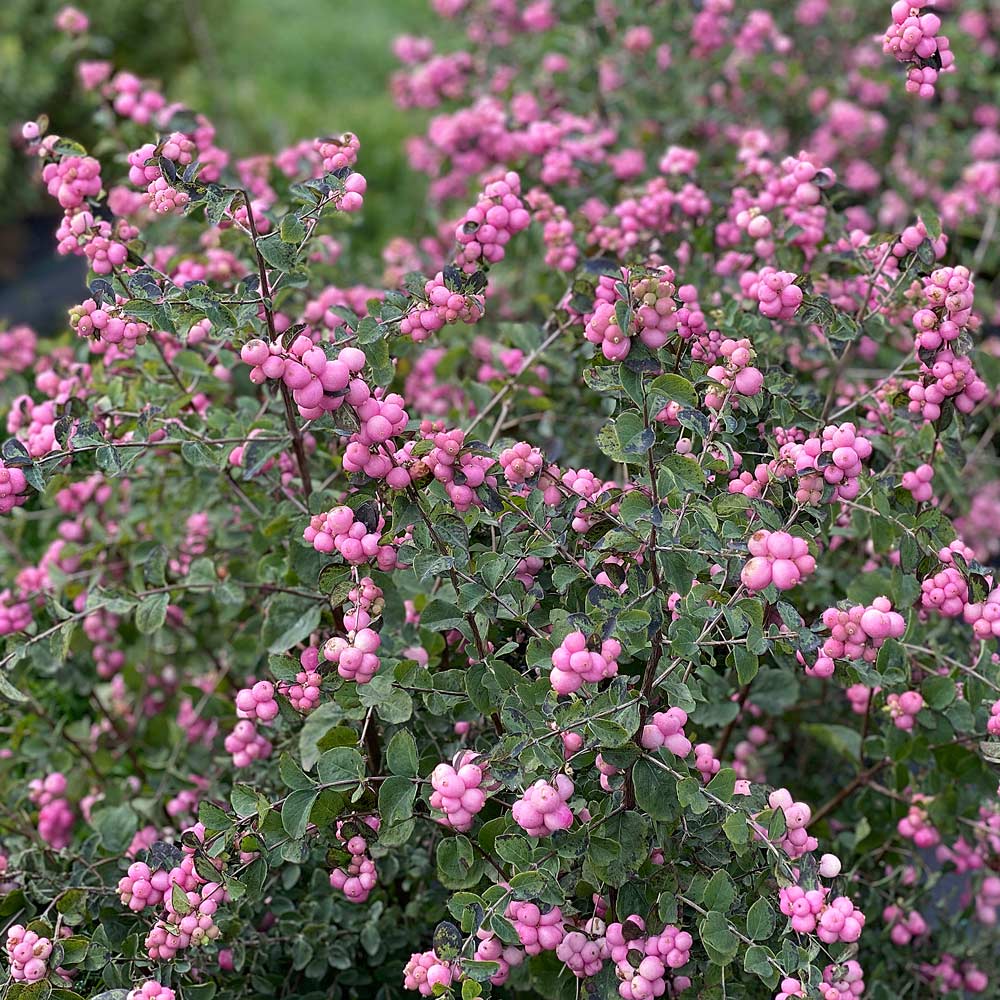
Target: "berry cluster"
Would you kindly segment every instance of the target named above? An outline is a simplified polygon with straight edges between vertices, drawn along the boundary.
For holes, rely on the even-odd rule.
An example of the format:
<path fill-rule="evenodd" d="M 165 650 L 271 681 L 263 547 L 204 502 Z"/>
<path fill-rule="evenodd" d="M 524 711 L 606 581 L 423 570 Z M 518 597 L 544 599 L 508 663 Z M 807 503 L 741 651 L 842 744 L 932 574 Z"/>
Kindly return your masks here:
<path fill-rule="evenodd" d="M 504 258 L 506 245 L 512 236 L 526 228 L 532 220 L 520 196 L 521 189 L 519 175 L 511 170 L 498 179 L 487 183 L 476 204 L 467 211 L 456 227 L 455 236 L 460 247 L 455 264 L 470 275 L 485 266 L 497 263 Z"/>
<path fill-rule="evenodd" d="M 773 320 L 787 320 L 794 316 L 804 297 L 801 287 L 795 284 L 797 274 L 787 271 L 780 271 L 771 266 L 766 266 L 755 275 L 753 281 L 747 283 L 746 291 L 749 296 L 757 300 L 760 313 Z"/>
<path fill-rule="evenodd" d="M 617 657 L 621 655 L 621 644 L 615 639 L 602 640 L 599 652 L 588 649 L 587 637 L 583 632 L 575 631 L 567 635 L 551 656 L 552 668 L 550 675 L 550 683 L 557 694 L 569 694 L 576 691 L 586 683 L 595 684 L 618 675 Z"/>
<path fill-rule="evenodd" d="M 449 963 L 439 959 L 432 950 L 421 953 L 414 953 L 404 968 L 403 973 L 404 988 L 418 991 L 421 995 L 430 996 L 448 989 L 453 981 L 454 974 Z"/>
<path fill-rule="evenodd" d="M 238 691 L 235 699 L 237 715 L 240 719 L 255 720 L 266 724 L 272 721 L 277 717 L 279 710 L 278 704 L 274 697 L 275 690 L 273 684 L 268 681 L 259 681 L 249 688 L 244 688 Z"/>
<path fill-rule="evenodd" d="M 1000 587 L 991 591 L 983 601 L 979 602 L 967 603 L 963 610 L 963 620 L 972 627 L 972 631 L 975 637 L 981 640 L 993 637 L 1000 637 Z"/>
<path fill-rule="evenodd" d="M 371 526 L 365 521 L 356 518 L 354 510 L 343 504 L 323 514 L 313 516 L 303 533 L 303 538 L 319 552 L 326 553 L 338 552 L 348 563 L 359 565 L 374 561 L 383 562 L 383 550 L 388 549 L 394 555 L 393 547 L 381 545 L 381 518 L 378 525 Z"/>
<path fill-rule="evenodd" d="M 329 880 L 331 887 L 342 892 L 349 902 L 362 903 L 367 900 L 377 881 L 377 874 L 374 862 L 368 853 L 367 839 L 359 834 L 344 839 L 342 822 L 338 821 L 336 837 L 344 843 L 350 858 L 346 868 L 336 867 L 330 873 Z M 377 831 L 378 821 L 370 816 L 366 821 L 368 825 Z"/>
<path fill-rule="evenodd" d="M 896 0 L 891 7 L 892 21 L 883 38 L 883 51 L 900 62 L 909 64 L 905 90 L 927 100 L 934 97 L 939 72 L 953 72 L 955 59 L 947 36 L 937 34 L 942 26 L 939 16 L 932 11 L 920 13 L 930 0 Z"/>
<path fill-rule="evenodd" d="M 318 671 L 319 657 L 319 648 L 310 645 L 300 655 L 301 670 L 296 674 L 294 682 L 279 682 L 278 691 L 287 698 L 292 707 L 303 714 L 308 714 L 319 705 L 321 693 L 322 678 Z"/>
<path fill-rule="evenodd" d="M 34 931 L 26 929 L 23 925 L 15 924 L 7 930 L 6 949 L 10 964 L 10 976 L 13 981 L 32 983 L 42 980 L 47 974 L 47 960 L 52 952 L 53 945 L 49 938 L 40 936 Z"/>
<path fill-rule="evenodd" d="M 757 532 L 749 539 L 747 546 L 752 557 L 744 566 L 741 572 L 741 580 L 750 592 L 760 591 L 773 583 L 778 590 L 789 590 L 815 570 L 815 558 L 809 553 L 807 541 L 783 531 L 769 531 L 765 529 Z"/>
<path fill-rule="evenodd" d="M 930 364 L 921 363 L 922 379 L 909 384 L 907 391 L 909 399 L 908 409 L 911 413 L 920 414 L 926 422 L 935 422 L 941 417 L 942 408 L 946 401 L 951 400 L 958 411 L 967 414 L 972 412 L 977 404 L 987 397 L 987 385 L 976 372 L 969 357 L 957 356 L 951 349 L 943 349 L 937 353 Z"/>
<path fill-rule="evenodd" d="M 289 389 L 303 419 L 317 419 L 325 413 L 336 410 L 346 401 L 349 405 L 359 406 L 371 396 L 369 388 L 357 375 L 367 364 L 365 354 L 357 348 L 344 347 L 333 360 L 309 337 L 300 333 L 286 349 L 279 340 L 271 343 L 258 339 L 247 342 L 241 349 L 240 358 L 251 367 L 250 378 L 257 385 L 269 379 L 280 379 Z"/>
<path fill-rule="evenodd" d="M 824 943 L 829 944 L 839 941 L 851 944 L 859 939 L 865 923 L 865 916 L 847 896 L 840 896 L 827 903 L 826 898 L 828 890 L 823 887 L 806 891 L 797 885 L 779 888 L 779 907 L 782 913 L 789 917 L 792 929 L 799 933 L 816 934 Z"/>
<path fill-rule="evenodd" d="M 81 304 L 70 309 L 69 314 L 70 325 L 80 337 L 90 337 L 105 344 L 117 345 L 130 354 L 136 346 L 145 342 L 150 333 L 150 327 L 143 322 L 126 318 L 119 308 L 99 306 L 95 299 L 87 299 Z"/>
<path fill-rule="evenodd" d="M 788 789 L 779 788 L 769 794 L 768 803 L 773 810 L 781 810 L 785 821 L 786 830 L 780 841 L 780 845 L 791 859 L 796 859 L 817 849 L 818 843 L 817 839 L 809 835 L 806 828 L 812 817 L 811 809 L 806 803 L 794 800 Z"/>
<path fill-rule="evenodd" d="M 457 831 L 464 832 L 471 828 L 475 816 L 486 803 L 486 792 L 483 788 L 484 776 L 483 770 L 475 761 L 475 754 L 467 750 L 459 756 L 457 769 L 449 763 L 438 764 L 431 773 L 430 780 L 433 790 L 430 799 L 431 808 L 445 813 L 440 822 Z"/>
<path fill-rule="evenodd" d="M 688 720 L 687 713 L 676 707 L 671 707 L 665 712 L 655 712 L 643 727 L 640 742 L 645 749 L 654 750 L 665 748 L 679 758 L 686 758 L 691 752 L 693 746 L 682 730 Z"/>
<path fill-rule="evenodd" d="M 148 865 L 142 862 L 135 862 L 129 866 L 126 874 L 118 882 L 117 891 L 121 902 L 134 912 L 140 912 L 148 906 L 158 906 L 163 900 L 165 894 L 170 890 L 171 882 L 169 874 L 162 870 L 153 871 Z"/>
<path fill-rule="evenodd" d="M 400 333 L 408 336 L 415 342 L 422 342 L 446 325 L 462 322 L 468 324 L 477 323 L 485 314 L 485 297 L 482 292 L 483 284 L 467 276 L 458 268 L 450 267 L 436 273 L 424 283 L 423 299 L 414 299 L 412 306 L 400 322 Z"/>
<path fill-rule="evenodd" d="M 909 470 L 903 473 L 901 481 L 902 487 L 908 491 L 916 502 L 929 502 L 934 497 L 932 483 L 934 475 L 933 467 L 925 463 L 913 470 Z"/>
<path fill-rule="evenodd" d="M 61 772 L 54 772 L 42 779 L 33 779 L 29 784 L 29 796 L 32 802 L 39 807 L 37 826 L 39 837 L 53 849 L 57 850 L 67 847 L 70 843 L 75 817 L 69 802 L 65 796 L 67 789 L 67 780 Z"/>
<path fill-rule="evenodd" d="M 570 778 L 560 773 L 550 782 L 540 779 L 530 786 L 513 805 L 511 814 L 514 820 L 531 836 L 540 837 L 547 836 L 558 830 L 568 829 L 573 823 L 573 814 L 567 803 L 574 792 L 574 785 Z"/>
<path fill-rule="evenodd" d="M 878 650 L 887 638 L 902 638 L 906 628 L 906 622 L 900 614 L 892 609 L 891 601 L 884 597 L 877 597 L 870 606 L 857 605 L 845 610 L 834 608 L 826 609 L 822 615 L 822 622 L 832 633 L 822 647 L 824 655 L 832 659 L 864 660 L 870 663 L 874 662 Z"/>
<path fill-rule="evenodd" d="M 27 482 L 23 472 L 20 468 L 13 466 L 8 466 L 0 459 L 0 514 L 7 513 L 15 507 L 23 505 L 27 498 Z"/>
<path fill-rule="evenodd" d="M 705 396 L 705 404 L 715 410 L 720 410 L 729 399 L 735 408 L 738 404 L 736 400 L 731 399 L 733 391 L 742 396 L 752 396 L 758 394 L 763 387 L 764 377 L 762 372 L 751 364 L 757 358 L 751 343 L 747 338 L 736 341 L 727 338 L 718 345 L 718 358 L 722 363 L 713 365 L 708 371 L 707 376 L 718 384 L 719 389 L 710 389 Z"/>
<path fill-rule="evenodd" d="M 825 427 L 820 438 L 811 437 L 802 442 L 789 442 L 780 448 L 779 457 L 790 464 L 799 478 L 795 498 L 798 503 L 815 505 L 821 502 L 827 485 L 834 487 L 832 499 L 853 500 L 860 491 L 859 477 L 862 471 L 862 463 L 872 455 L 872 445 L 868 438 L 859 434 L 854 423 L 846 423 L 839 426 Z"/>
<path fill-rule="evenodd" d="M 892 904 L 885 907 L 882 913 L 882 919 L 890 928 L 890 938 L 894 944 L 901 947 L 909 945 L 914 938 L 924 935 L 928 929 L 926 922 L 917 911 L 908 912 L 896 904 Z"/>

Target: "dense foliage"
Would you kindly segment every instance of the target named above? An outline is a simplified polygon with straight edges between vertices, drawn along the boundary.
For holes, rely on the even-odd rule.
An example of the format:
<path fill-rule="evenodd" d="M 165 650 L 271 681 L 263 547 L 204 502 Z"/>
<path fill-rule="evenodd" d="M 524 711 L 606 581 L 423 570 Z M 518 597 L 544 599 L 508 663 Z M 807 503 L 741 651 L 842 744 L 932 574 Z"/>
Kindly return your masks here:
<path fill-rule="evenodd" d="M 400 37 L 392 93 L 401 107 L 435 111 L 406 153 L 430 181 L 425 229 L 392 240 L 379 263 L 358 257 L 350 234 L 371 200 L 392 204 L 393 192 L 367 189 L 363 127 L 239 161 L 218 145 L 211 122 L 88 49 L 88 17 L 68 7 L 56 18 L 103 135 L 92 152 L 34 119 L 21 130 L 43 186 L 63 211 L 57 252 L 85 257 L 91 273 L 61 341 L 45 346 L 24 326 L 0 333 L 7 439 L 0 450 L 1 629 L 0 902 L 9 1000 L 208 1000 L 212 997 L 501 996 L 842 998 L 982 994 L 996 990 L 1000 896 L 1000 588 L 994 589 L 998 354 L 994 340 L 1000 169 L 996 9 L 954 5 L 778 4 L 435 0 L 435 14 L 462 26 L 466 47 L 441 53 L 427 37 Z"/>

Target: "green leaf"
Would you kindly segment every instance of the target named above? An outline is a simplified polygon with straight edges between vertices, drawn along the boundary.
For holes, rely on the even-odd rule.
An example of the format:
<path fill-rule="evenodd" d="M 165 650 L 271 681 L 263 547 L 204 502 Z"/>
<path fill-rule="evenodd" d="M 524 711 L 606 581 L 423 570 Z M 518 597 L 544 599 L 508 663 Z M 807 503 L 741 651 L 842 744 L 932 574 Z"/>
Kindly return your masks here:
<path fill-rule="evenodd" d="M 718 870 L 708 882 L 703 894 L 703 905 L 711 910 L 727 911 L 736 897 L 736 887 L 729 875 L 723 870 Z"/>
<path fill-rule="evenodd" d="M 0 667 L 0 697 L 12 703 L 23 703 L 28 701 L 27 697 L 10 683 L 7 678 L 4 669 Z"/>
<path fill-rule="evenodd" d="M 93 814 L 93 825 L 100 837 L 103 845 L 112 854 L 122 853 L 127 848 L 138 827 L 138 817 L 129 804 L 122 804 L 101 809 Z"/>
<path fill-rule="evenodd" d="M 287 788 L 294 790 L 300 790 L 313 787 L 313 781 L 298 765 L 287 752 L 280 755 L 278 766 L 279 776 Z"/>
<path fill-rule="evenodd" d="M 714 776 L 707 786 L 706 790 L 710 792 L 724 802 L 728 803 L 732 798 L 734 793 L 736 780 L 736 772 L 731 768 L 723 768 Z"/>
<path fill-rule="evenodd" d="M 319 780 L 324 784 L 348 784 L 359 782 L 364 774 L 364 761 L 358 750 L 352 747 L 339 746 L 329 750 L 322 754 L 318 761 L 318 772 Z"/>
<path fill-rule="evenodd" d="M 234 824 L 231 816 L 210 801 L 204 800 L 199 805 L 199 821 L 208 829 L 214 831 L 222 831 L 230 829 Z"/>
<path fill-rule="evenodd" d="M 400 729 L 390 740 L 386 749 L 386 760 L 391 774 L 409 776 L 417 776 L 419 764 L 415 739 L 409 731 Z"/>
<path fill-rule="evenodd" d="M 638 759 L 633 766 L 633 782 L 636 804 L 653 820 L 673 820 L 677 815 L 677 802 L 676 781 L 671 775 L 644 759 Z"/>
<path fill-rule="evenodd" d="M 449 962 L 454 961 L 460 954 L 463 942 L 462 932 L 453 924 L 447 921 L 442 921 L 435 929 L 432 940 L 433 950 L 442 961 Z"/>
<path fill-rule="evenodd" d="M 832 724 L 814 723 L 803 723 L 798 727 L 803 733 L 829 749 L 850 760 L 855 761 L 859 759 L 861 747 L 861 737 L 859 732 L 846 726 Z"/>
<path fill-rule="evenodd" d="M 143 599 L 136 609 L 135 618 L 136 626 L 141 634 L 152 634 L 159 630 L 164 624 L 169 604 L 169 594 L 165 592 L 151 595 Z"/>
<path fill-rule="evenodd" d="M 947 676 L 940 676 L 934 675 L 926 678 L 921 686 L 921 693 L 929 708 L 936 710 L 943 710 L 955 700 L 957 693 L 955 681 Z"/>
<path fill-rule="evenodd" d="M 723 913 L 716 911 L 710 911 L 699 925 L 700 938 L 712 963 L 723 966 L 729 964 L 736 956 L 739 946 L 739 940 L 730 927 Z"/>
<path fill-rule="evenodd" d="M 408 778 L 400 776 L 391 776 L 382 782 L 379 791 L 379 812 L 384 827 L 393 827 L 409 819 L 413 813 L 413 807 L 416 797 L 417 787 L 415 783 Z"/>
<path fill-rule="evenodd" d="M 293 269 L 298 257 L 298 245 L 284 241 L 280 233 L 274 233 L 261 238 L 257 241 L 257 248 L 268 265 L 281 271 L 289 271 Z"/>
<path fill-rule="evenodd" d="M 282 826 L 291 838 L 297 840 L 304 835 L 309 822 L 310 813 L 319 795 L 319 791 L 315 789 L 299 789 L 290 793 L 281 806 L 281 816 Z"/>
<path fill-rule="evenodd" d="M 319 603 L 290 595 L 278 594 L 269 602 L 266 619 L 262 632 L 262 640 L 269 653 L 283 653 L 309 636 L 319 625 L 321 614 Z"/>
<path fill-rule="evenodd" d="M 771 936 L 775 927 L 775 916 L 772 908 L 766 899 L 758 898 L 750 908 L 747 915 L 747 935 L 754 941 L 764 940 Z"/>
<path fill-rule="evenodd" d="M 697 815 L 704 813 L 711 804 L 702 791 L 700 782 L 691 776 L 683 779 L 677 783 L 677 796 L 681 806 Z"/>

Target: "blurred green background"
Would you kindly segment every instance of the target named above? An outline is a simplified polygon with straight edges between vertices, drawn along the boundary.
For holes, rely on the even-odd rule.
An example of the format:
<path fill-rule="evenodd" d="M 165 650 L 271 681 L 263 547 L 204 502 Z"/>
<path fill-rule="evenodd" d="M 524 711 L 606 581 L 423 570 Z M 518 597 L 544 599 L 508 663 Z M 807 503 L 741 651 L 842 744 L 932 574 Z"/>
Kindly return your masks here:
<path fill-rule="evenodd" d="M 391 236 L 411 229 L 423 201 L 424 183 L 407 166 L 403 143 L 406 136 L 422 130 L 427 115 L 397 110 L 388 92 L 389 77 L 397 65 L 390 46 L 398 33 L 423 33 L 429 19 L 427 0 L 372 0 L 366 4 L 331 0 L 76 0 L 91 19 L 91 35 L 102 40 L 97 48 L 61 37 L 52 27 L 53 14 L 63 5 L 55 0 L 0 0 L 0 116 L 10 136 L 0 151 L 0 318 L 46 325 L 61 314 L 50 309 L 53 287 L 61 287 L 70 271 L 77 282 L 77 262 L 55 259 L 50 238 L 59 218 L 58 207 L 39 190 L 32 167 L 19 148 L 19 123 L 43 112 L 50 114 L 52 131 L 72 136 L 87 145 L 96 138 L 90 119 L 92 105 L 74 87 L 74 65 L 78 58 L 109 58 L 116 66 L 162 82 L 168 99 L 179 100 L 208 115 L 217 126 L 220 142 L 238 156 L 275 151 L 304 137 L 354 131 L 363 140 L 360 167 L 377 197 L 368 198 L 357 246 L 376 253 Z"/>

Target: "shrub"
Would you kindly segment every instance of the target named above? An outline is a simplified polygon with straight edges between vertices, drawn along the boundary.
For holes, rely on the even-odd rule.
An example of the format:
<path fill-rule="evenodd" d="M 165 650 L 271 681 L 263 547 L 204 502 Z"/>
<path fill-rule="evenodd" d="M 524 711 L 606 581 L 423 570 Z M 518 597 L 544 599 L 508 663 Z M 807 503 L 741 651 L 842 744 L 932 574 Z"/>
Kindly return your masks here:
<path fill-rule="evenodd" d="M 338 241 L 369 200 L 362 129 L 234 162 L 206 120 L 107 65 L 82 70 L 110 128 L 98 155 L 29 121 L 22 132 L 64 214 L 57 249 L 86 257 L 92 272 L 66 341 L 41 354 L 28 330 L 11 331 L 3 357 L 10 437 L 0 451 L 0 505 L 8 557 L 0 600 L 4 753 L 3 883 L 11 998 L 208 1000 L 213 996 L 443 995 L 836 997 L 985 993 L 995 981 L 1000 817 L 997 795 L 1000 600 L 990 572 L 997 492 L 988 482 L 998 367 L 989 340 L 976 347 L 995 267 L 997 116 L 974 99 L 992 72 L 988 14 L 919 21 L 920 40 L 894 7 L 886 57 L 861 29 L 817 0 L 744 14 L 717 0 L 678 20 L 668 6 L 437 3 L 437 13 L 466 20 L 469 51 L 440 54 L 426 38 L 401 38 L 394 92 L 404 106 L 441 107 L 409 154 L 432 177 L 428 217 L 451 220 L 387 245 L 381 282 Z M 949 156 L 915 157 L 936 128 Z"/>

